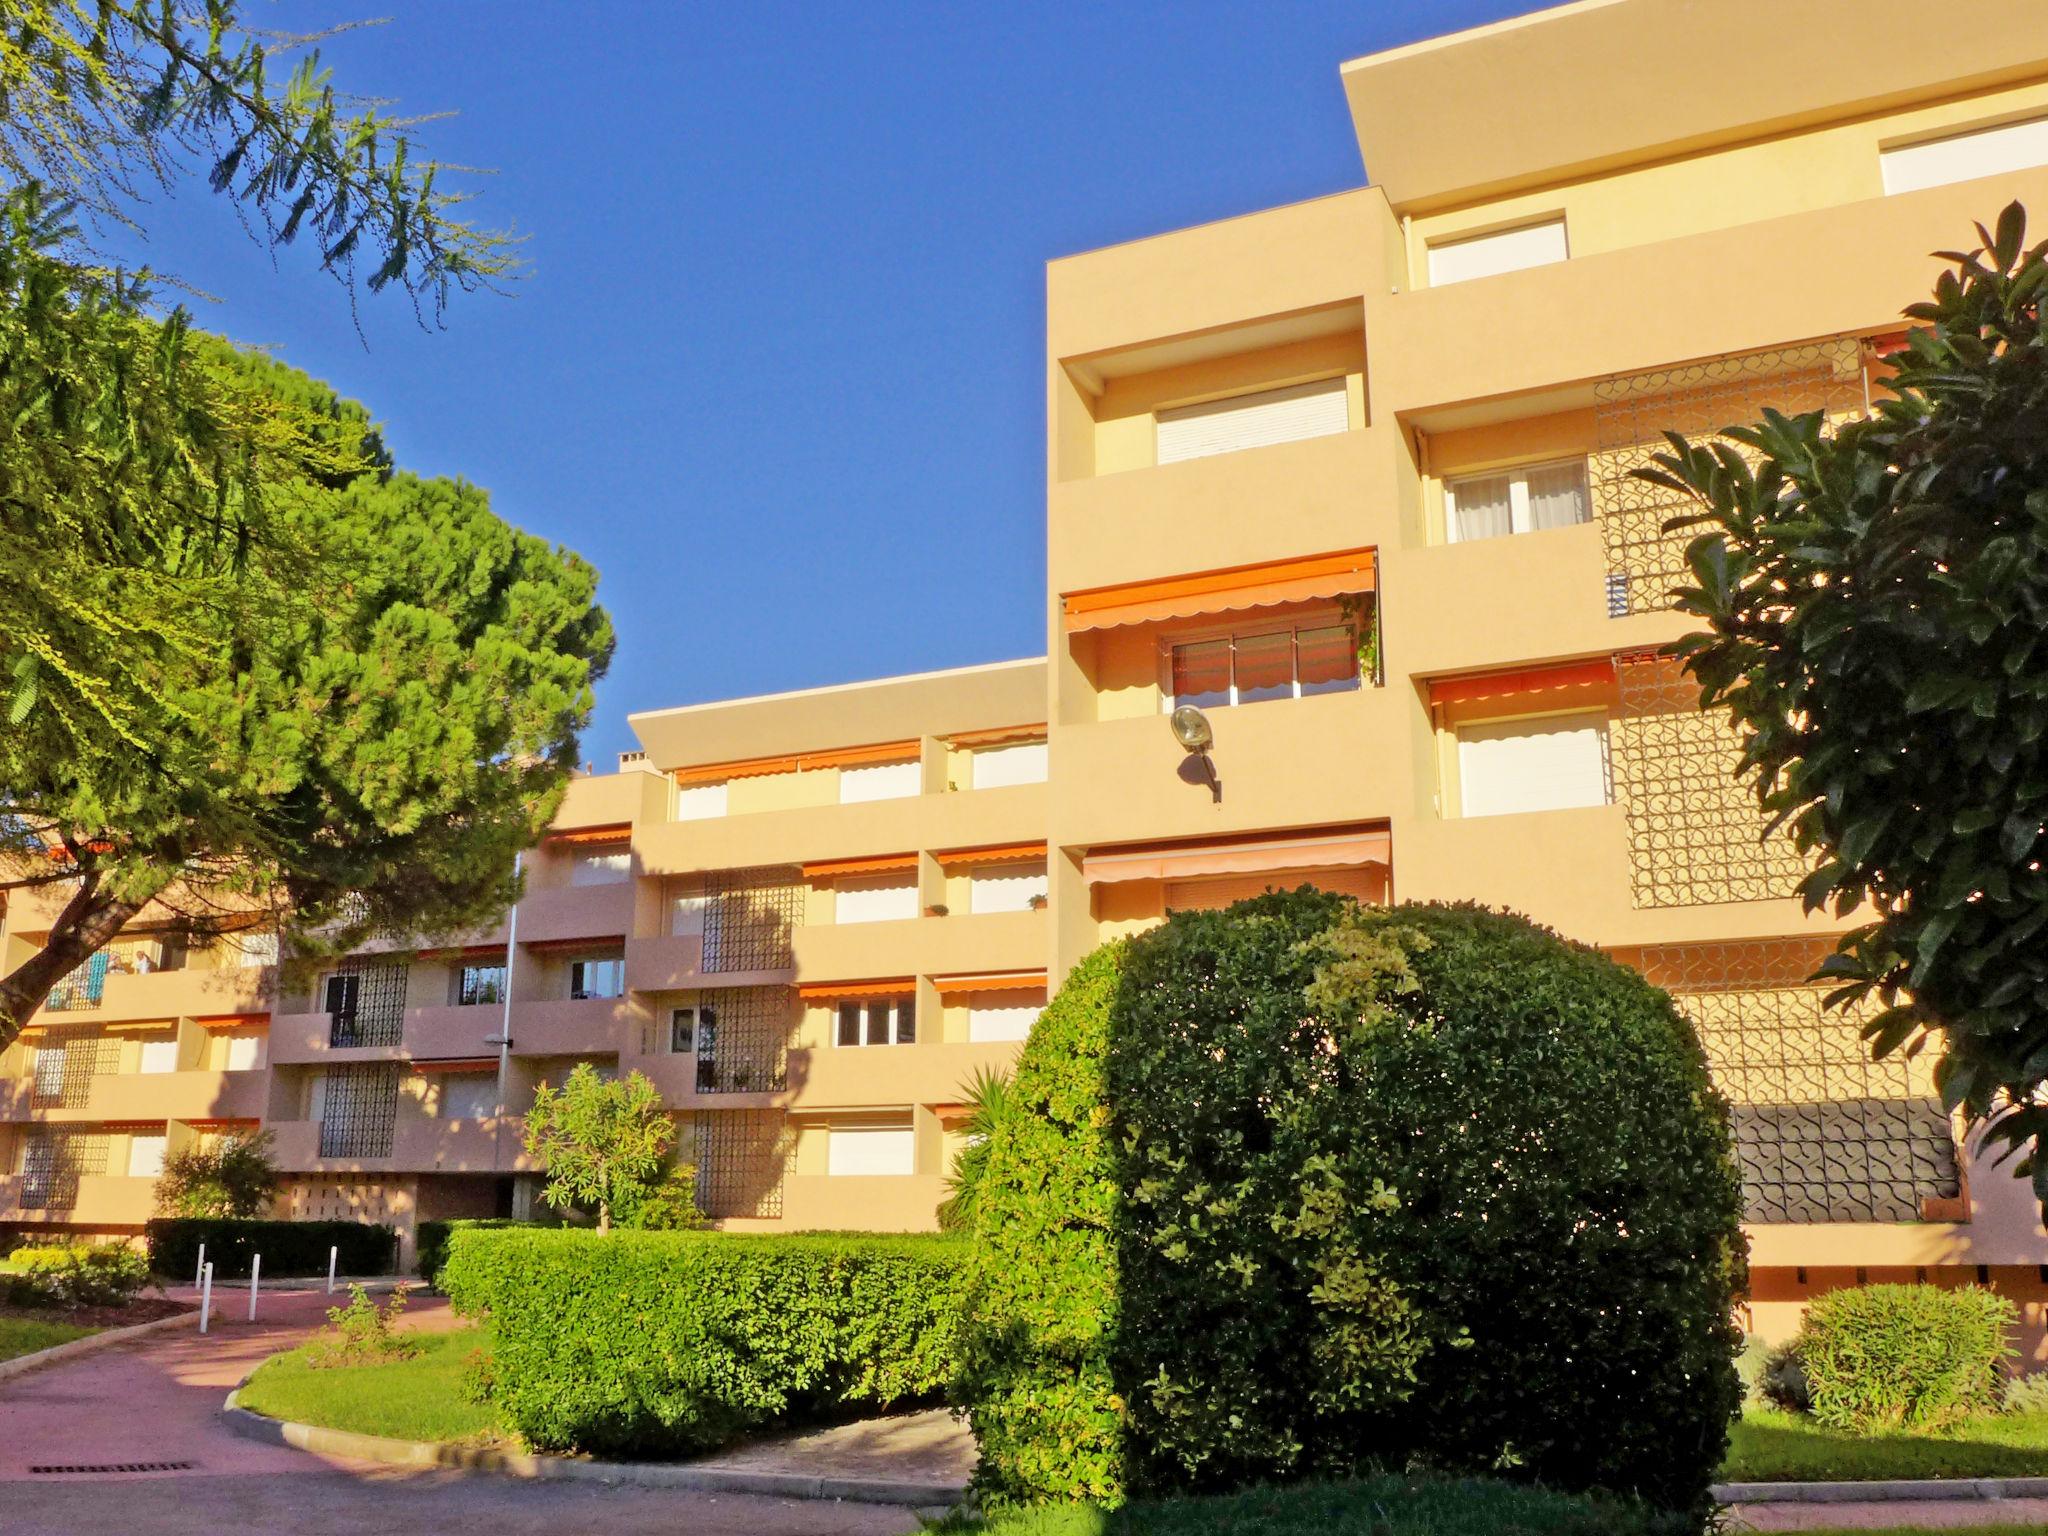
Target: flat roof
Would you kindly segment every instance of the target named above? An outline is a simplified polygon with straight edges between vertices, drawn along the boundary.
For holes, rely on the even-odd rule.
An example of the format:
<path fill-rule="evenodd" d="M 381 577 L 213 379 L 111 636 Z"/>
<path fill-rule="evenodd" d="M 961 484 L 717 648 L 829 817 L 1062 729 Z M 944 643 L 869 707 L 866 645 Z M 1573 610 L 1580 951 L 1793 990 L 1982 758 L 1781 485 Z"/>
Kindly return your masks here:
<path fill-rule="evenodd" d="M 907 684 L 1022 667 L 1044 667 L 1048 657 L 1039 656 L 890 676 L 731 698 L 629 713 L 628 723 L 657 718 L 733 708 L 740 705 L 788 700 L 877 688 L 895 684 Z"/>
<path fill-rule="evenodd" d="M 1367 174 L 1400 211 L 1424 211 L 1643 162 L 2048 75 L 2048 7 L 2039 0 L 1962 0 L 1937 11 L 1921 0 L 1617 0 L 1580 0 L 1376 53 L 1345 63 L 1341 73 Z"/>

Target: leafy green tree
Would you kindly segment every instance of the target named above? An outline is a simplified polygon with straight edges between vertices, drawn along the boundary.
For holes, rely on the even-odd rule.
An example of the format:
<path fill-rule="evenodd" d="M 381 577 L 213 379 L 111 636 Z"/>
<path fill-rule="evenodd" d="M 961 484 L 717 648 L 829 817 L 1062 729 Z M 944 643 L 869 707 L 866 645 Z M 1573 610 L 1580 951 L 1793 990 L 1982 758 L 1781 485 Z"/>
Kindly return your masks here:
<path fill-rule="evenodd" d="M 269 1131 L 225 1137 L 209 1144 L 190 1144 L 167 1157 L 154 1189 L 158 1215 L 205 1218 L 250 1218 L 262 1215 L 279 1180 Z"/>
<path fill-rule="evenodd" d="M 1707 708 L 1725 711 L 1738 727 L 1763 811 L 1817 862 L 1802 891 L 1807 908 L 1871 914 L 1822 966 L 1834 1004 L 1873 1002 L 1862 1031 L 1877 1055 L 1935 1049 L 1942 1098 L 2020 1153 L 2037 1195 L 2048 1201 L 2048 1099 L 2048 842 L 2048 345 L 2040 296 L 2048 285 L 2048 245 L 2027 246 L 2025 211 L 2014 202 L 1972 252 L 1950 252 L 1931 299 L 1905 311 L 1918 322 L 1870 416 L 1829 431 L 1820 416 L 1774 414 L 1701 445 L 1676 437 L 1645 478 L 1695 497 L 1702 510 L 1670 526 L 1702 528 L 1687 550 L 1694 584 L 1674 594 L 1678 607 L 1707 625 L 1680 645 Z"/>
<path fill-rule="evenodd" d="M 636 1070 L 623 1078 L 605 1078 L 588 1062 L 577 1064 L 559 1090 L 542 1083 L 527 1116 L 524 1143 L 527 1154 L 543 1163 L 547 1175 L 542 1199 L 557 1209 L 579 1206 L 595 1211 L 598 1232 L 610 1232 L 615 1208 L 643 1201 L 670 1173 L 665 1156 L 675 1140 L 675 1126 L 652 1082 Z"/>
<path fill-rule="evenodd" d="M 642 1231 L 670 1231 L 695 1230 L 708 1224 L 697 1198 L 695 1164 L 681 1158 L 672 1147 L 646 1185 L 628 1185 L 614 1203 L 613 1216 L 617 1227 Z"/>
<path fill-rule="evenodd" d="M 0 834 L 39 881 L 63 880 L 66 899 L 44 947 L 0 980 L 0 1046 L 11 1040 L 54 985 L 145 909 L 201 936 L 265 910 L 303 944 L 342 948 L 371 933 L 438 935 L 491 922 L 516 896 L 515 854 L 543 836 L 576 762 L 577 737 L 612 645 L 610 623 L 594 602 L 596 574 L 582 559 L 505 524 L 476 486 L 394 472 L 361 410 L 300 375 L 207 343 L 206 367 L 255 385 L 321 426 L 323 459 L 310 472 L 264 485 L 266 525 L 276 538 L 246 545 L 204 584 L 177 645 L 134 646 L 135 693 L 157 705 L 124 717 L 125 742 L 69 729 L 58 711 L 29 710 L 18 728 L 0 732 Z M 117 618 L 129 612 L 126 586 L 114 582 L 108 599 Z"/>

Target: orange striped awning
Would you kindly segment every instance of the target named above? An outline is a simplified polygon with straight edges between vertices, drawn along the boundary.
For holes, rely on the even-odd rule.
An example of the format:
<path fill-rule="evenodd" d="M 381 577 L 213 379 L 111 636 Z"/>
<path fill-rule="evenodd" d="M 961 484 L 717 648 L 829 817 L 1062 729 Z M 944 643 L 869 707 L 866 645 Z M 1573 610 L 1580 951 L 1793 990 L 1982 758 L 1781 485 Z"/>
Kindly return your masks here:
<path fill-rule="evenodd" d="M 1047 973 L 1044 969 L 1006 972 L 995 972 L 933 977 L 935 987 L 942 996 L 1013 990 L 1044 989 L 1047 983 Z"/>
<path fill-rule="evenodd" d="M 523 941 L 521 947 L 534 954 L 554 954 L 577 953 L 596 959 L 619 958 L 622 953 L 626 935 L 612 934 L 577 938 Z"/>
<path fill-rule="evenodd" d="M 974 748 L 1015 743 L 1033 743 L 1045 740 L 1048 730 L 1047 722 L 954 733 L 945 738 L 955 748 Z"/>
<path fill-rule="evenodd" d="M 1536 667 L 1430 680 L 1429 688 L 1431 704 L 1446 704 L 1553 691 L 1561 689 L 1611 685 L 1615 680 L 1614 657 L 1605 656 L 1595 659 Z"/>
<path fill-rule="evenodd" d="M 1030 843 L 937 852 L 935 856 L 941 864 L 949 866 L 1045 860 L 1049 849 L 1045 842 Z"/>
<path fill-rule="evenodd" d="M 1294 559 L 1266 562 L 1146 581 L 1079 590 L 1061 595 L 1067 631 L 1078 632 L 1204 616 L 1371 592 L 1376 586 L 1376 549 L 1362 548 Z"/>
<path fill-rule="evenodd" d="M 270 1023 L 269 1014 L 254 1015 L 227 1015 L 196 1018 L 195 1022 L 210 1033 L 242 1029 L 267 1028 Z"/>
<path fill-rule="evenodd" d="M 914 871 L 917 866 L 917 854 L 906 854 L 805 863 L 802 867 L 804 878 L 811 880 L 843 876 L 874 874 L 902 871 Z"/>
<path fill-rule="evenodd" d="M 911 993 L 915 988 L 915 979 L 907 977 L 874 980 L 800 985 L 797 990 L 801 1000 L 818 1001 L 896 996 Z"/>
<path fill-rule="evenodd" d="M 621 843 L 629 840 L 632 828 L 630 823 L 617 823 L 600 826 L 574 829 L 549 833 L 547 840 L 551 845 L 572 846 Z"/>
<path fill-rule="evenodd" d="M 1391 839 L 1386 828 L 1344 828 L 1284 837 L 1261 836 L 1200 844 L 1157 844 L 1114 847 L 1084 856 L 1082 877 L 1090 885 L 1142 880 L 1164 880 L 1228 874 L 1253 874 L 1373 864 L 1385 866 L 1391 862 Z"/>
<path fill-rule="evenodd" d="M 921 754 L 916 738 L 861 746 L 678 768 L 671 771 L 674 782 L 684 785 L 719 782 L 731 779 L 840 767 L 851 767 L 912 760 Z"/>

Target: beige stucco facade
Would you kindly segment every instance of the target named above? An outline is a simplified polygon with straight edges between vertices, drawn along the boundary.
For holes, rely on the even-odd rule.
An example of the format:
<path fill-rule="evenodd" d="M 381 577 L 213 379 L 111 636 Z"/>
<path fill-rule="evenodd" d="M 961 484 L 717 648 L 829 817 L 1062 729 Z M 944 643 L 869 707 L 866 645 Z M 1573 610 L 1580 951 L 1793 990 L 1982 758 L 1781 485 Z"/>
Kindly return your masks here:
<path fill-rule="evenodd" d="M 929 1227 L 974 1075 L 1005 1066 L 1045 989 L 1095 944 L 1188 907 L 1305 879 L 1372 899 L 1472 900 L 1521 911 L 1644 969 L 1693 1013 L 1731 1100 L 1750 1190 L 1755 1325 L 1780 1333 L 1811 1293 L 1861 1278 L 1991 1279 L 2028 1303 L 2038 1339 L 2048 1238 L 2023 1187 L 1958 1141 L 1921 1066 L 1873 1065 L 1803 979 L 1838 925 L 1801 912 L 1791 851 L 1763 843 L 1726 736 L 1655 652 L 1686 627 L 1663 603 L 1676 571 L 1662 506 L 1630 476 L 1665 427 L 1699 433 L 1772 406 L 1853 414 L 1883 387 L 1885 349 L 1950 249 L 2012 198 L 2048 208 L 2048 138 L 2048 14 L 2021 0 L 1967 0 L 1972 23 L 1930 31 L 1906 0 L 1870 0 L 1847 33 L 1827 0 L 1599 0 L 1351 62 L 1341 72 L 1370 186 L 1053 262 L 1046 273 L 1047 657 L 633 716 L 642 751 L 574 786 L 551 839 L 531 856 L 516 925 L 451 950 L 363 959 L 358 982 L 190 955 L 181 969 L 109 976 L 92 1006 L 50 1011 L 0 1066 L 0 1220 L 118 1230 L 142 1219 L 153 1143 L 259 1121 L 275 1131 L 296 1211 L 465 1215 L 525 1199 L 517 1111 L 577 1059 L 649 1074 L 694 1134 L 707 1205 L 733 1227 Z M 24 1143 L 58 1129 L 92 1137 L 65 1210 L 23 1203 Z M 1166 712 L 1189 701 L 1205 710 L 1215 779 L 1172 736 Z M 69 1033 L 95 1041 L 82 1089 L 34 1053 Z M 6 946 L 35 945 L 47 908 L 24 898 L 7 918 Z M 1805 32 L 1828 46 L 1756 51 L 1749 39 Z M 1671 70 L 1668 61 L 1725 56 L 1740 70 Z"/>

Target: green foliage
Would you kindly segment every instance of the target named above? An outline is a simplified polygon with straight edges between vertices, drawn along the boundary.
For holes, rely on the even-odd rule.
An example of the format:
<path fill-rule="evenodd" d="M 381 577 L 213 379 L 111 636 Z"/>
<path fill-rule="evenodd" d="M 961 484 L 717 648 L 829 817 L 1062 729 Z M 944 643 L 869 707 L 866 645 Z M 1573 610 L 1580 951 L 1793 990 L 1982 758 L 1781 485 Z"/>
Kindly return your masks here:
<path fill-rule="evenodd" d="M 346 1275 L 385 1274 L 392 1265 L 398 1235 L 390 1225 L 340 1221 L 251 1220 L 159 1217 L 146 1223 L 145 1234 L 151 1271 L 170 1280 L 184 1280 L 194 1275 L 201 1244 L 218 1279 L 247 1277 L 253 1255 L 262 1254 L 264 1277 L 325 1276 L 331 1248 L 339 1247 L 339 1272 Z"/>
<path fill-rule="evenodd" d="M 380 1307 L 359 1282 L 349 1285 L 349 1302 L 327 1309 L 328 1326 L 305 1349 L 306 1363 L 317 1369 L 375 1364 L 407 1358 L 418 1352 L 418 1341 L 395 1331 L 409 1301 L 409 1289 L 400 1283 Z"/>
<path fill-rule="evenodd" d="M 489 1316 L 494 1342 L 490 1381 L 503 1420 L 536 1448 L 650 1458 L 712 1449 L 751 1429 L 838 1414 L 879 1411 L 930 1399 L 942 1390 L 952 1366 L 965 1252 L 950 1238 L 847 1235 L 742 1236 L 722 1234 L 457 1229 L 440 1277 L 459 1312 Z"/>
<path fill-rule="evenodd" d="M 959 1127 L 964 1142 L 947 1177 L 948 1194 L 937 1211 L 941 1231 L 971 1231 L 976 1223 L 990 1152 L 990 1143 L 999 1122 L 1010 1112 L 1014 1101 L 1009 1073 L 983 1066 L 961 1092 L 969 1111 Z"/>
<path fill-rule="evenodd" d="M 451 1235 L 457 1231 L 530 1227 L 533 1222 L 508 1218 L 477 1218 L 473 1219 L 423 1220 L 417 1223 L 415 1235 L 416 1271 L 428 1287 L 439 1288 L 441 1270 L 446 1261 Z"/>
<path fill-rule="evenodd" d="M 709 1224 L 697 1199 L 695 1164 L 677 1158 L 671 1149 L 648 1182 L 624 1186 L 614 1203 L 613 1216 L 617 1225 L 627 1229 L 645 1231 L 679 1231 L 699 1229 Z"/>
<path fill-rule="evenodd" d="M 156 1209 L 161 1215 L 206 1218 L 255 1218 L 266 1208 L 279 1176 L 272 1158 L 273 1138 L 268 1130 L 250 1134 L 239 1134 L 209 1143 L 189 1144 L 167 1157 L 155 1186 Z"/>
<path fill-rule="evenodd" d="M 623 1078 L 601 1076 L 590 1062 L 581 1062 L 571 1070 L 561 1090 L 542 1083 L 525 1120 L 524 1145 L 527 1154 L 541 1162 L 547 1174 L 542 1199 L 558 1210 L 579 1206 L 594 1209 L 599 1233 L 610 1232 L 615 1207 L 629 1202 L 637 1212 L 658 1198 L 659 1186 L 673 1177 L 667 1154 L 675 1138 L 675 1126 L 651 1081 L 635 1069 Z"/>
<path fill-rule="evenodd" d="M 0 1316 L 0 1362 L 47 1349 L 88 1336 L 98 1330 L 90 1327 L 49 1321 L 43 1319 Z"/>
<path fill-rule="evenodd" d="M 142 1253 L 120 1242 L 82 1247 L 20 1248 L 10 1255 L 6 1271 L 0 1273 L 0 1295 L 10 1305 L 30 1307 L 119 1307 L 133 1300 L 151 1281 L 149 1264 Z"/>
<path fill-rule="evenodd" d="M 480 1332 L 473 1328 L 411 1334 L 412 1352 L 404 1357 L 360 1364 L 339 1372 L 314 1365 L 306 1348 L 270 1357 L 238 1391 L 238 1406 L 277 1419 L 380 1436 L 473 1445 L 492 1444 L 506 1439 L 494 1409 L 469 1397 L 465 1384 L 479 1355 Z"/>
<path fill-rule="evenodd" d="M 1110 1372 L 1110 1345 L 1119 1317 L 1112 1224 L 1119 1203 L 1108 1138 L 1108 1100 L 1102 1069 L 1125 948 L 1120 940 L 1097 949 L 1074 967 L 1035 1025 L 1020 1055 L 1008 1096 L 1011 1108 L 992 1127 L 980 1183 L 955 1397 L 968 1410 L 981 1455 L 974 1477 L 975 1491 L 988 1505 L 1119 1498 L 1124 1481 L 1121 1406 Z"/>
<path fill-rule="evenodd" d="M 1950 1290 L 1927 1285 L 1882 1284 L 1832 1291 L 1808 1304 L 1796 1347 L 1810 1395 L 1812 1416 L 1823 1426 L 1868 1434 L 1890 1431 L 1936 1432 L 1997 1408 L 2005 1363 L 2016 1354 L 2010 1339 L 2018 1316 L 2011 1300 L 1974 1285 Z"/>
<path fill-rule="evenodd" d="M 1703 510 L 1668 526 L 1702 528 L 1687 552 L 1694 584 L 1674 594 L 1678 607 L 1708 624 L 1681 644 L 1705 707 L 1723 710 L 1738 726 L 1763 809 L 1818 861 L 1802 892 L 1809 907 L 1873 913 L 1821 970 L 1842 983 L 1836 1002 L 1874 997 L 1884 1005 L 1863 1028 L 1877 1055 L 1934 1048 L 1941 1096 L 2023 1152 L 2038 1196 L 2048 1201 L 2048 1102 L 2038 1092 L 2048 1071 L 2048 951 L 2039 940 L 2048 921 L 2048 672 L 2039 653 L 2048 589 L 2048 355 L 2039 298 L 2048 280 L 2048 247 L 2026 247 L 2025 211 L 2016 202 L 1939 278 L 1932 300 L 1905 311 L 1918 322 L 1871 417 L 1829 432 L 1819 415 L 1774 415 L 1705 446 L 1677 439 L 1645 477 L 1696 498 Z"/>
<path fill-rule="evenodd" d="M 1725 1115 L 1690 1024 L 1635 972 L 1520 919 L 1461 906 L 1376 909 L 1308 890 L 1176 918 L 1081 967 L 1049 1009 L 1018 1065 L 1018 1110 L 993 1140 L 959 1388 L 983 1448 L 980 1489 L 992 1503 L 1150 1493 L 1417 1463 L 1606 1490 L 1697 1515 L 1740 1397 L 1731 1309 L 1744 1277 L 1739 1185 Z"/>
<path fill-rule="evenodd" d="M 2027 1374 L 2011 1376 L 2004 1382 L 2000 1396 L 2000 1407 L 2003 1412 L 2016 1415 L 2048 1415 L 2048 1372 L 2038 1370 Z"/>
<path fill-rule="evenodd" d="M 1494 1481 L 1447 1479 L 1409 1475 L 1251 1490 L 1233 1495 L 1137 1501 L 1114 1510 L 1075 1504 L 1001 1511 L 986 1518 L 955 1514 L 930 1527 L 935 1536 L 1208 1536 L 1688 1536 L 1698 1528 L 1687 1520 L 1619 1500 L 1563 1494 Z"/>

